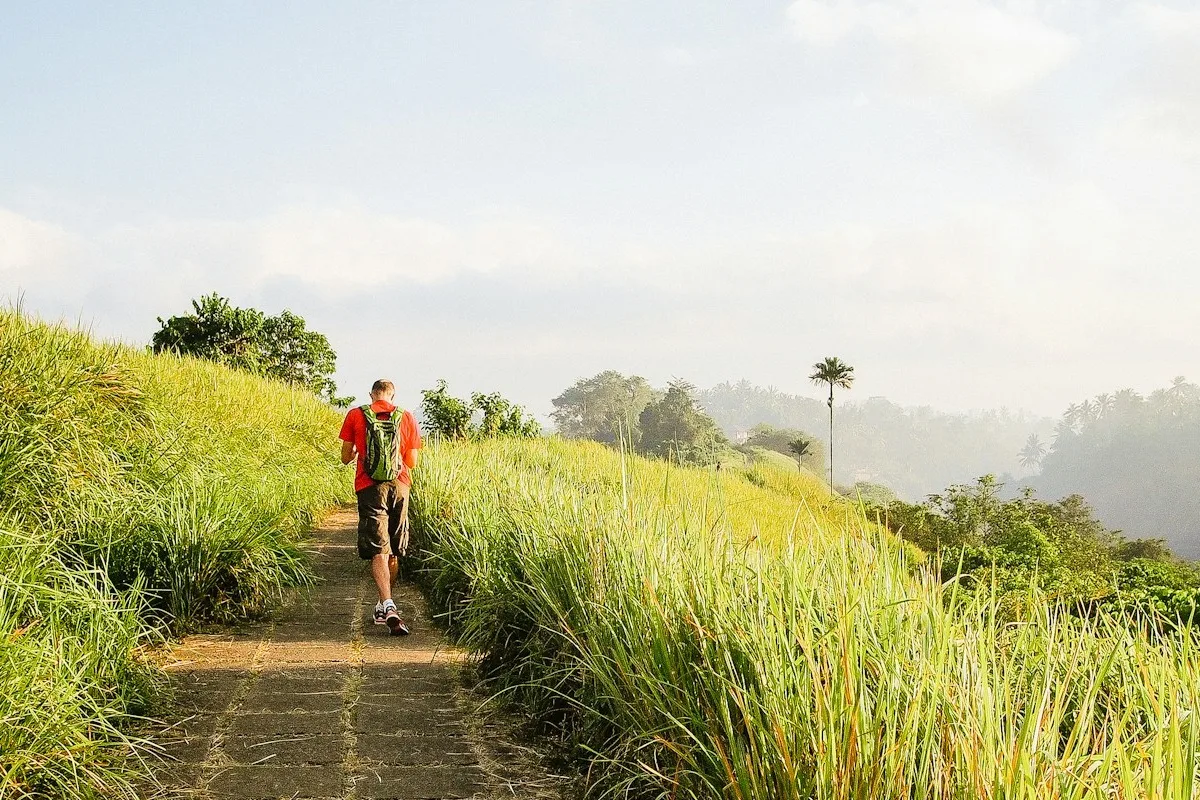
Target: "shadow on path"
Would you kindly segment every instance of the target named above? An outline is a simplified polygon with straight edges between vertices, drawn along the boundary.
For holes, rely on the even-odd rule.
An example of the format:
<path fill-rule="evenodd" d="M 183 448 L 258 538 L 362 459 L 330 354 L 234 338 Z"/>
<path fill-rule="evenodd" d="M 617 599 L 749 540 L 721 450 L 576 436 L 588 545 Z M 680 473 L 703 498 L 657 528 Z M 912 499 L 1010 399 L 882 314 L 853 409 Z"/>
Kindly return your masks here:
<path fill-rule="evenodd" d="M 156 737 L 166 755 L 155 767 L 168 796 L 244 800 L 287 798 L 442 800 L 447 798 L 556 797 L 559 780 L 546 775 L 531 779 L 516 746 L 492 738 L 486 723 L 474 718 L 461 676 L 466 658 L 431 625 L 423 598 L 411 584 L 397 587 L 395 602 L 414 634 L 397 638 L 370 619 L 375 587 L 354 549 L 356 516 L 353 510 L 333 513 L 312 535 L 315 568 L 324 582 L 285 605 L 271 622 L 243 633 L 190 636 L 174 649 L 168 670 L 176 686 L 178 721 Z"/>

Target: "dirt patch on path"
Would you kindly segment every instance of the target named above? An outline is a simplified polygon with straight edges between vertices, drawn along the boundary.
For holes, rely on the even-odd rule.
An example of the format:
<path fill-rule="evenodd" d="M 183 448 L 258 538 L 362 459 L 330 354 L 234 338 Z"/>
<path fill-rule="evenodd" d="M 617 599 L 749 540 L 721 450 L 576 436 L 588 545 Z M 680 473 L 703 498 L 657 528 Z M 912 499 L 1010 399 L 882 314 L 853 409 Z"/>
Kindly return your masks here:
<path fill-rule="evenodd" d="M 449 645 L 429 619 L 425 602 L 413 585 L 403 584 L 394 592 L 397 605 L 413 632 L 409 637 L 393 637 L 369 618 L 375 597 L 373 582 L 355 551 L 355 512 L 340 510 L 312 532 L 315 567 L 323 582 L 285 605 L 271 623 L 230 634 L 190 636 L 173 649 L 168 670 L 177 688 L 178 720 L 157 737 L 166 754 L 155 769 L 169 796 L 227 800 L 274 800 L 282 798 L 441 800 L 452 798 L 558 798 L 561 780 L 538 771 L 521 747 L 497 734 L 497 728 L 473 715 L 474 699 L 464 686 L 465 654 Z"/>

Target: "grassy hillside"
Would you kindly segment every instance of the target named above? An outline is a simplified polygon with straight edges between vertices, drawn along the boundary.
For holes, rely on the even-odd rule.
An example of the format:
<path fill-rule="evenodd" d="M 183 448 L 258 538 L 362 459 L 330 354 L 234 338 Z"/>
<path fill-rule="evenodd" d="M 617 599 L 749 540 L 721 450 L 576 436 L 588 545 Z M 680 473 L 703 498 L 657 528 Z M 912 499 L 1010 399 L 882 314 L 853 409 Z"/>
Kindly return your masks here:
<path fill-rule="evenodd" d="M 287 587 L 309 579 L 296 536 L 316 512 L 349 499 L 349 478 L 335 457 L 338 414 L 309 395 L 210 364 L 93 343 L 86 335 L 0 311 L 0 754 L 0 797 L 132 797 L 128 782 L 138 766 L 120 732 L 126 717 L 143 711 L 154 693 L 155 675 L 138 654 L 155 637 L 155 622 L 184 626 L 207 620 L 227 621 L 261 613 Z"/>
<path fill-rule="evenodd" d="M 1198 790 L 1200 655 L 1188 630 L 1147 637 L 1124 617 L 1080 619 L 1032 595 L 1017 621 L 986 594 L 967 597 L 920 570 L 913 552 L 865 521 L 814 478 L 759 465 L 746 472 L 688 470 L 620 455 L 600 446 L 542 439 L 439 446 L 428 451 L 417 474 L 414 505 L 428 584 L 437 603 L 466 644 L 478 650 L 497 689 L 519 702 L 590 761 L 588 780 L 602 797 L 724 798 L 1192 797 Z"/>

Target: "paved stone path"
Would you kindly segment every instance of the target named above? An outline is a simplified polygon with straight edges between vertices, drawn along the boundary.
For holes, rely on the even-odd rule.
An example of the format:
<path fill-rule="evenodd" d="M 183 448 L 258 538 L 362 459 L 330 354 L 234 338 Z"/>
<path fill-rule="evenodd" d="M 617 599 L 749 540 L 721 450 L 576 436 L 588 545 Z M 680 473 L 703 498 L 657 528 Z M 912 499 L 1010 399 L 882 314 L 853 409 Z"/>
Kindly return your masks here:
<path fill-rule="evenodd" d="M 240 634 L 190 636 L 174 649 L 169 671 L 176 683 L 181 721 L 160 735 L 166 755 L 156 771 L 175 796 L 246 800 L 293 798 L 440 800 L 445 798 L 554 797 L 552 778 L 530 781 L 527 768 L 516 767 L 521 749 L 498 739 L 474 719 L 460 677 L 464 654 L 450 646 L 430 622 L 423 599 L 410 584 L 399 585 L 394 598 L 413 635 L 396 638 L 370 620 L 375 590 L 364 564 L 355 556 L 354 511 L 339 511 L 312 533 L 316 569 L 324 582 L 293 599 L 269 623 Z"/>

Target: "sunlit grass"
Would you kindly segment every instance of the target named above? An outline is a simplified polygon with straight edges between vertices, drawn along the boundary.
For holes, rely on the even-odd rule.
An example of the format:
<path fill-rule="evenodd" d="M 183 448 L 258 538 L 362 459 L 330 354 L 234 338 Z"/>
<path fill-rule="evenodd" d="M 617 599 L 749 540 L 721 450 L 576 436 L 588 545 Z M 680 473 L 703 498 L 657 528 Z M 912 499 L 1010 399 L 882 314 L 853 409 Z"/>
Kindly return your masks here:
<path fill-rule="evenodd" d="M 31 321 L 12 311 L 0 311 L 0 797 L 76 798 L 131 797 L 141 767 L 136 742 L 127 737 L 128 722 L 151 702 L 156 679 L 140 652 L 159 637 L 159 622 L 179 629 L 205 621 L 231 621 L 263 613 L 286 587 L 310 581 L 298 536 L 315 513 L 349 499 L 349 478 L 336 459 L 337 413 L 308 394 L 206 363 L 95 343 L 77 331 Z"/>
<path fill-rule="evenodd" d="M 1200 664 L 1190 630 L 1150 636 L 1122 616 L 1080 619 L 1032 594 L 1016 622 L 988 596 L 957 594 L 921 569 L 915 554 L 811 477 L 760 466 L 748 472 L 688 470 L 621 456 L 603 447 L 556 441 L 441 445 L 427 453 L 417 479 L 414 508 L 426 549 L 427 576 L 439 605 L 506 696 L 519 701 L 592 759 L 588 779 L 603 796 L 726 798 L 1193 797 L 1197 790 Z"/>

